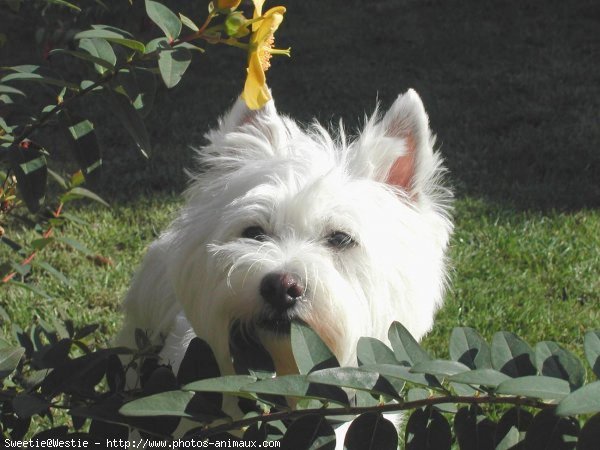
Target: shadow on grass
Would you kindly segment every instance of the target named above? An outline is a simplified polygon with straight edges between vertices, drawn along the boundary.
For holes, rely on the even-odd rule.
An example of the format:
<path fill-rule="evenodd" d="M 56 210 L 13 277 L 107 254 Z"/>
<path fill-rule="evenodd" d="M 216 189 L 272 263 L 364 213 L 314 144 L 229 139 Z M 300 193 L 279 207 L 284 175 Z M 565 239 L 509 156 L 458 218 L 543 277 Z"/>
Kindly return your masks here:
<path fill-rule="evenodd" d="M 292 46 L 292 60 L 276 58 L 268 75 L 279 110 L 307 123 L 314 117 L 325 123 L 341 118 L 355 130 L 365 114 L 373 110 L 377 96 L 385 108 L 390 105 L 397 94 L 412 86 L 422 95 L 458 195 L 475 195 L 512 208 L 531 210 L 571 210 L 600 207 L 600 164 L 598 114 L 600 107 L 600 35 L 596 32 L 600 23 L 600 5 L 592 1 L 535 0 L 531 1 L 394 0 L 333 2 L 310 0 L 288 3 L 288 14 L 278 36 L 278 47 Z M 132 198 L 158 191 L 184 189 L 183 167 L 192 165 L 193 157 L 189 145 L 202 145 L 204 133 L 234 100 L 243 85 L 244 59 L 236 49 L 209 48 L 207 54 L 198 57 L 179 87 L 160 91 L 148 123 L 154 146 L 153 157 L 147 162 L 137 153 L 132 142 L 109 117 L 100 137 L 106 151 L 104 195 L 114 199 Z"/>

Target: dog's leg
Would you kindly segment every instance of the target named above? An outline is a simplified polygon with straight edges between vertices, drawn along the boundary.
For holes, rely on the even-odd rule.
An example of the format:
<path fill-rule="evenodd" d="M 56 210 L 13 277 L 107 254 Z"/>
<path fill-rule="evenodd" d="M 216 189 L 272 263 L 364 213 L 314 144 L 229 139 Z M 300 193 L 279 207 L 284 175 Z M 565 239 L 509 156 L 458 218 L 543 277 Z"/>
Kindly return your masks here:
<path fill-rule="evenodd" d="M 191 329 L 181 312 L 181 307 L 176 301 L 171 284 L 168 280 L 165 254 L 165 250 L 168 243 L 167 237 L 163 236 L 151 245 L 136 275 L 122 305 L 125 314 L 124 325 L 115 340 L 115 345 L 136 349 L 135 330 L 139 329 L 146 333 L 152 345 L 162 346 L 167 343 L 172 347 L 176 345 L 177 340 L 181 343 L 187 335 L 185 328 Z M 135 388 L 138 382 L 133 375 L 128 373 L 127 388 Z M 181 357 L 176 363 L 171 356 L 169 360 L 162 361 L 162 363 L 179 364 Z M 183 347 L 181 358 L 186 351 Z"/>

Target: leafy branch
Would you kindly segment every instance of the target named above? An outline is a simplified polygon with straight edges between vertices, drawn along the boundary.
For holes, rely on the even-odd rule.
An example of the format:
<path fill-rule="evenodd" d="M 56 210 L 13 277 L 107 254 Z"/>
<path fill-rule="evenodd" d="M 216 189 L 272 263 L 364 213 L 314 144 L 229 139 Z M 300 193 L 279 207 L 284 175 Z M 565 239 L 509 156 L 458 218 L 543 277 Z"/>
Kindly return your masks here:
<path fill-rule="evenodd" d="M 407 449 L 450 449 L 454 439 L 460 449 L 505 449 L 542 442 L 548 448 L 594 449 L 600 432 L 600 380 L 586 381 L 586 370 L 578 358 L 557 344 L 545 340 L 532 348 L 513 333 L 497 332 L 489 345 L 473 328 L 454 328 L 450 340 L 450 360 L 433 359 L 398 322 L 389 329 L 389 345 L 372 338 L 360 338 L 357 348 L 357 367 L 339 367 L 333 354 L 311 329 L 302 324 L 292 324 L 292 349 L 300 374 L 275 377 L 247 366 L 241 374 L 220 376 L 214 355 L 206 343 L 196 338 L 190 344 L 177 374 L 159 361 L 156 348 L 141 330 L 136 333 L 137 350 L 115 349 L 90 350 L 81 342 L 92 330 L 69 329 L 61 334 L 41 325 L 30 333 L 16 333 L 22 347 L 0 348 L 0 376 L 14 387 L 0 396 L 4 411 L 12 411 L 11 422 L 3 423 L 3 428 L 14 431 L 16 422 L 29 420 L 34 415 L 51 415 L 53 409 L 67 410 L 80 423 L 91 418 L 90 437 L 127 438 L 128 427 L 135 427 L 148 439 L 170 439 L 182 417 L 197 423 L 184 439 L 205 439 L 241 431 L 244 439 L 280 440 L 283 448 L 333 448 L 335 444 L 334 422 L 351 421 L 344 444 L 350 449 L 395 449 L 399 440 L 398 431 L 383 414 L 404 412 L 408 417 L 402 438 Z M 585 334 L 584 351 L 593 378 L 600 376 L 600 329 Z M 222 411 L 224 395 L 238 397 L 245 415 L 226 420 L 231 411 Z M 52 369 L 33 385 L 23 384 L 32 368 Z M 134 370 L 141 379 L 140 389 L 128 390 L 125 386 L 126 372 Z M 131 355 L 124 365 L 117 355 Z M 71 431 L 62 428 L 61 436 L 68 437 Z M 42 342 L 38 335 L 46 336 L 47 343 Z"/>

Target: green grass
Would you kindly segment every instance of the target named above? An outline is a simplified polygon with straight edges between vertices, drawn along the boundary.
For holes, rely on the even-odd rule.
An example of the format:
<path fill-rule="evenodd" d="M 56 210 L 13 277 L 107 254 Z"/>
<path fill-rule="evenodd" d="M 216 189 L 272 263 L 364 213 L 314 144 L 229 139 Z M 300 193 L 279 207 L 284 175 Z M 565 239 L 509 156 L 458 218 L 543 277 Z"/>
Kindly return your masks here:
<path fill-rule="evenodd" d="M 447 356 L 447 344 L 450 332 L 454 326 L 469 326 L 477 329 L 489 340 L 495 331 L 506 330 L 519 334 L 531 343 L 543 340 L 555 340 L 581 355 L 582 334 L 600 325 L 600 281 L 598 277 L 600 265 L 600 214 L 596 211 L 545 214 L 513 211 L 470 197 L 457 200 L 455 210 L 456 230 L 451 243 L 451 284 L 445 305 L 438 315 L 434 329 L 425 342 L 425 346 L 440 357 Z M 91 225 L 80 228 L 67 227 L 62 234 L 76 237 L 96 254 L 109 258 L 113 265 L 97 266 L 93 260 L 64 246 L 48 246 L 39 257 L 69 276 L 72 286 L 68 288 L 43 272 L 34 270 L 32 281 L 54 298 L 49 301 L 13 285 L 4 290 L 3 305 L 13 322 L 25 327 L 37 318 L 70 317 L 80 324 L 99 322 L 105 340 L 114 334 L 121 320 L 118 305 L 126 290 L 132 274 L 141 259 L 145 248 L 169 222 L 180 202 L 179 197 L 163 195 L 127 204 L 116 204 L 110 209 L 80 207 L 77 213 Z M 32 231 L 22 230 L 18 237 L 25 241 L 33 237 Z"/>

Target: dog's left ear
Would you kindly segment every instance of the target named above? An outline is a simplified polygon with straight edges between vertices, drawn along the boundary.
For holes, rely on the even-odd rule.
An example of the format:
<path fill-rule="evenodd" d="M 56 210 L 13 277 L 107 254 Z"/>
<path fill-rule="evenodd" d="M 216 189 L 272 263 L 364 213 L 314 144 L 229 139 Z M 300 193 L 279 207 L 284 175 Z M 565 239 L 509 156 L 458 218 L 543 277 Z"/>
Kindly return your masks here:
<path fill-rule="evenodd" d="M 433 151 L 433 140 L 429 127 L 428 117 L 420 97 L 414 90 L 410 89 L 406 93 L 399 96 L 380 122 L 375 123 L 373 119 L 368 123 L 358 143 L 362 169 L 369 172 L 362 174 L 379 181 L 384 182 L 405 192 L 410 199 L 417 200 L 421 195 L 425 195 L 434 182 L 441 167 L 440 158 Z"/>
<path fill-rule="evenodd" d="M 274 102 L 271 98 L 261 109 L 255 110 L 250 110 L 241 96 L 240 96 L 228 114 L 223 117 L 220 122 L 219 131 L 222 133 L 226 133 L 234 131 L 245 125 L 251 124 L 257 126 L 261 123 L 270 122 L 268 121 L 276 120 L 278 116 Z"/>

